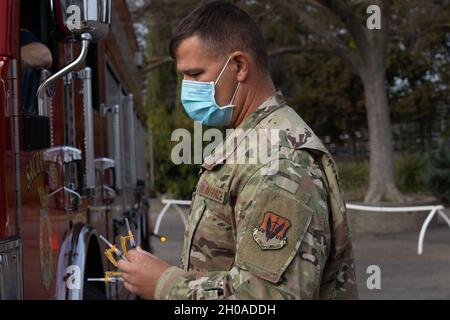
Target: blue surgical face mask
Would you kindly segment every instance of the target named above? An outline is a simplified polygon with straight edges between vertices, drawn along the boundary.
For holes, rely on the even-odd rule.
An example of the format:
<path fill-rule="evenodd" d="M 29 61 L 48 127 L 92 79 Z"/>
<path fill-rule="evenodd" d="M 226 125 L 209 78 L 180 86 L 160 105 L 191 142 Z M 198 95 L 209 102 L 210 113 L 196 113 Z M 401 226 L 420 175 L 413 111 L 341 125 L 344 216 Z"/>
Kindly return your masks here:
<path fill-rule="evenodd" d="M 235 106 L 233 103 L 236 97 L 240 84 L 238 83 L 237 87 L 229 104 L 225 106 L 219 106 L 215 99 L 215 88 L 222 76 L 232 58 L 230 57 L 215 82 L 206 82 L 183 80 L 182 84 L 181 101 L 188 115 L 195 121 L 197 121 L 204 125 L 213 126 L 225 126 L 229 124 L 232 118 L 233 110 Z"/>

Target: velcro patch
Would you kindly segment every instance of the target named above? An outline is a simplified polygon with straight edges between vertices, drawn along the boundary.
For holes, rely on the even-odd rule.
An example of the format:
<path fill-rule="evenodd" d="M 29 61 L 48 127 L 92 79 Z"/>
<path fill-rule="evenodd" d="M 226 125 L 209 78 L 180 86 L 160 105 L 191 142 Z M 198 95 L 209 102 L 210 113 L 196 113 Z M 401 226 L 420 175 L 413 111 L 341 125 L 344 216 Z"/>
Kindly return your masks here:
<path fill-rule="evenodd" d="M 213 186 L 203 182 L 198 185 L 196 192 L 197 193 L 207 198 L 220 203 L 223 204 L 225 203 L 227 192 L 224 190 L 218 187 Z"/>
<path fill-rule="evenodd" d="M 264 188 L 259 194 L 254 206 L 247 213 L 242 223 L 244 232 L 237 242 L 236 265 L 267 281 L 278 284 L 284 272 L 296 255 L 310 224 L 314 211 L 296 196 L 277 186 Z"/>
<path fill-rule="evenodd" d="M 258 227 L 254 228 L 253 232 L 253 236 L 254 240 L 258 243 L 262 250 L 275 250 L 280 249 L 285 246 L 287 239 L 285 235 L 291 224 L 289 220 L 282 217 L 272 212 L 265 212 L 262 224 Z"/>
<path fill-rule="evenodd" d="M 285 177 L 281 176 L 276 176 L 274 181 L 277 186 L 295 195 L 299 187 L 299 184 Z"/>

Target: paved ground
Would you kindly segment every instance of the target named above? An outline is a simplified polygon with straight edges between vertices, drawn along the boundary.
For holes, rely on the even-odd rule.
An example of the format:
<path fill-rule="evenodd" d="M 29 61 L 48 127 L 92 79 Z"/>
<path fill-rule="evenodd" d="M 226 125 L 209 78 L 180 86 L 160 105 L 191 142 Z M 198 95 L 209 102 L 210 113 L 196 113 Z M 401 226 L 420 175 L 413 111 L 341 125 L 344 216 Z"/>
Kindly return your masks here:
<path fill-rule="evenodd" d="M 354 237 L 354 251 L 357 268 L 357 276 L 361 298 L 366 299 L 450 299 L 450 229 L 443 227 L 435 227 L 428 230 L 424 246 L 424 253 L 420 257 L 417 253 L 417 246 L 418 232 L 393 235 Z M 378 265 L 381 269 L 381 290 L 368 290 L 366 283 L 368 275 L 366 271 L 369 265 Z"/>
<path fill-rule="evenodd" d="M 445 227 L 435 227 L 428 230 L 424 247 L 424 253 L 421 257 L 417 255 L 417 243 L 418 233 L 407 233 L 394 235 L 372 236 L 354 236 L 353 242 L 357 268 L 357 278 L 361 299 L 450 299 L 450 230 Z M 179 265 L 179 259 L 182 247 L 184 227 L 181 220 L 174 210 L 169 210 L 161 226 L 160 233 L 166 235 L 169 240 L 162 245 L 153 240 L 153 247 L 155 254 L 175 265 Z M 369 276 L 366 272 L 369 265 L 378 265 L 381 270 L 381 290 L 371 290 L 367 289 L 366 281 Z M 156 201 L 152 201 L 152 218 L 154 222 L 157 214 L 163 206 Z"/>

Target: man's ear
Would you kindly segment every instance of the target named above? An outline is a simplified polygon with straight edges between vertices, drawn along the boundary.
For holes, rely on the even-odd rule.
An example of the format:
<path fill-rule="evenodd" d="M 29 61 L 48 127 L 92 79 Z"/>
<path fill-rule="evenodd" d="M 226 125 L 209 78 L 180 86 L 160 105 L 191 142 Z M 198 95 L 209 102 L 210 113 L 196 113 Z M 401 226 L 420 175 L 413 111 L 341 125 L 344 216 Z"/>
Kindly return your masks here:
<path fill-rule="evenodd" d="M 236 64 L 237 68 L 236 73 L 237 71 L 237 80 L 240 82 L 245 82 L 247 79 L 249 75 L 249 68 L 251 61 L 251 57 L 246 53 L 238 51 L 233 58 L 233 59 Z"/>

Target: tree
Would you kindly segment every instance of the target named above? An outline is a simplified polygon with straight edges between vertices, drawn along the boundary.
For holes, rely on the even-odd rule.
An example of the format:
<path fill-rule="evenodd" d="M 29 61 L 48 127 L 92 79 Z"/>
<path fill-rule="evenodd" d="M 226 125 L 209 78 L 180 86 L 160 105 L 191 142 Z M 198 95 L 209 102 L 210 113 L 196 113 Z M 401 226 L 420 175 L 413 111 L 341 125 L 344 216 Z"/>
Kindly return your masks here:
<path fill-rule="evenodd" d="M 347 151 L 351 159 L 357 160 L 358 156 L 356 132 L 365 126 L 366 115 L 364 105 L 364 97 L 361 80 L 346 65 L 342 63 L 342 59 L 336 56 L 318 53 L 276 56 L 271 56 L 273 62 L 271 70 L 276 87 L 287 93 L 286 98 L 290 106 L 295 109 L 298 113 L 314 130 L 321 137 L 326 139 L 325 143 L 341 146 L 344 142 L 348 142 Z M 343 138 L 344 134 L 348 138 Z"/>
<path fill-rule="evenodd" d="M 406 27 L 398 32 L 390 51 L 387 74 L 390 101 L 391 101 L 393 121 L 399 123 L 405 124 L 405 128 L 410 131 L 410 124 L 415 123 L 420 139 L 420 143 L 408 143 L 408 148 L 411 150 L 428 152 L 434 150 L 440 145 L 445 144 L 448 137 L 445 133 L 448 121 L 446 111 L 450 106 L 449 74 L 450 60 L 450 33 L 444 28 L 434 28 L 424 33 L 424 29 Z M 438 132 L 442 134 L 439 142 L 432 138 Z"/>
<path fill-rule="evenodd" d="M 404 23 L 404 19 L 415 18 L 407 23 L 416 23 L 423 27 L 430 28 L 443 26 L 448 27 L 448 16 L 439 14 L 440 6 L 428 1 L 393 2 L 388 0 L 353 1 L 335 0 L 277 0 L 276 2 L 288 12 L 292 13 L 298 18 L 298 22 L 306 28 L 308 32 L 306 36 L 299 38 L 299 44 L 294 48 L 285 48 L 291 51 L 311 50 L 311 47 L 326 52 L 332 51 L 343 58 L 361 78 L 364 88 L 370 144 L 370 177 L 369 189 L 364 201 L 371 203 L 380 201 L 384 199 L 399 200 L 403 199 L 395 183 L 395 173 L 391 123 L 386 85 L 386 67 L 389 45 L 392 33 L 391 24 L 395 16 Z M 366 27 L 364 23 L 368 17 L 365 9 L 376 4 L 375 10 L 379 8 L 380 29 L 371 30 Z M 448 1 L 441 1 L 441 5 L 448 5 Z"/>

